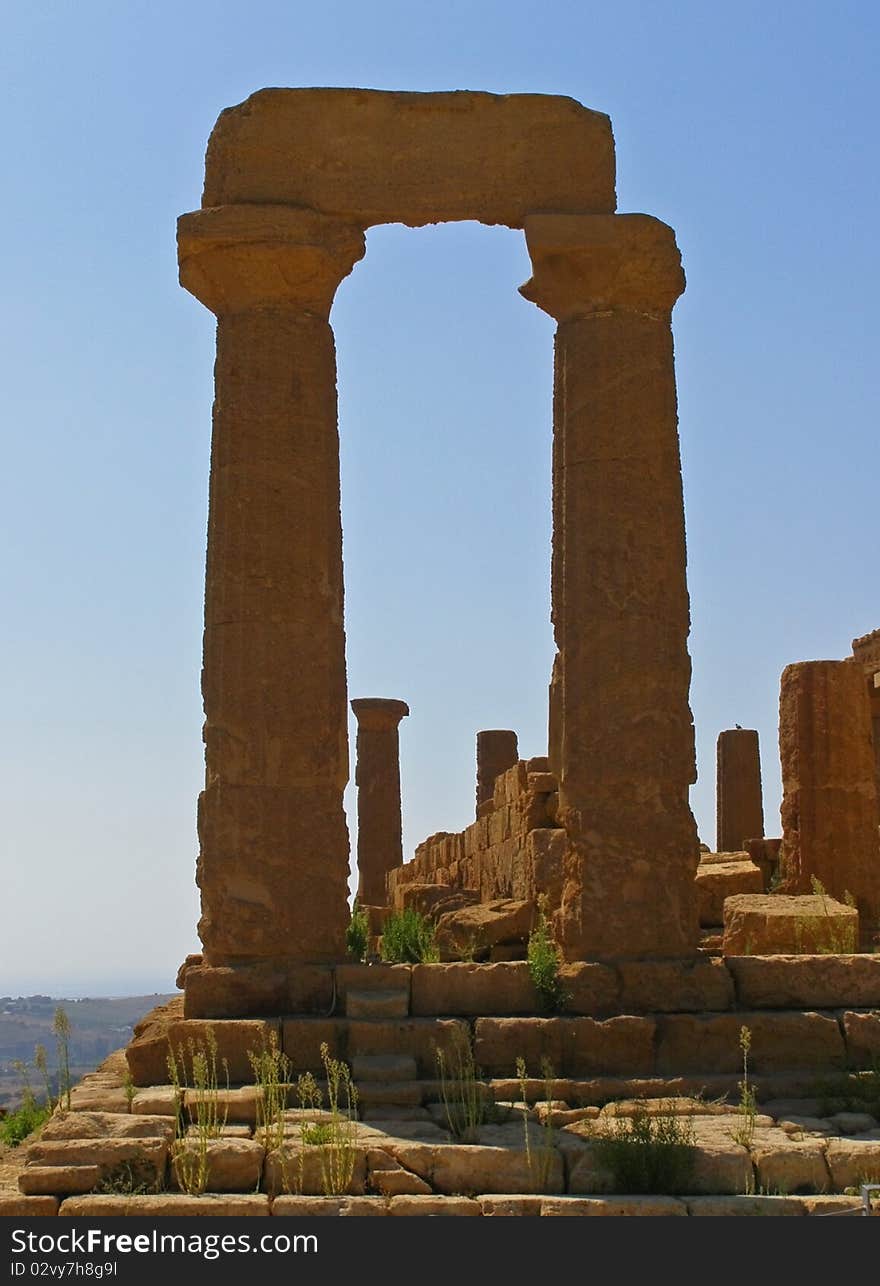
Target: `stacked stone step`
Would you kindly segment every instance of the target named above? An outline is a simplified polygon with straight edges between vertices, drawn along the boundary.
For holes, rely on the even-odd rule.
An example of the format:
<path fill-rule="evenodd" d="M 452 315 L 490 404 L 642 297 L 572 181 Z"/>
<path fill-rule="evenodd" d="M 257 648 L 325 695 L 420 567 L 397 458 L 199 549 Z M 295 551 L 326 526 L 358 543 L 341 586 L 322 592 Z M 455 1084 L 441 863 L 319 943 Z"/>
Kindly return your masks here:
<path fill-rule="evenodd" d="M 128 1061 L 142 1112 L 162 1101 L 168 1043 L 177 1049 L 206 1040 L 210 1029 L 233 1083 L 253 1081 L 249 1054 L 276 1039 L 291 1062 L 292 1074 L 322 1071 L 321 1046 L 353 1066 L 364 1106 L 422 1103 L 440 1097 L 437 1048 L 450 1054 L 469 1044 L 485 1075 L 513 1085 L 516 1062 L 522 1057 L 537 1083 L 543 1063 L 579 1097 L 622 1091 L 636 1083 L 657 1092 L 682 1081 L 711 1083 L 721 1092 L 735 1091 L 740 1062 L 739 1035 L 742 1025 L 752 1030 L 752 1066 L 757 1076 L 775 1084 L 785 1079 L 802 1086 L 833 1069 L 870 1067 L 880 1048 L 880 957 L 866 955 L 843 955 L 708 958 L 700 955 L 686 962 L 597 962 L 563 966 L 561 980 L 566 999 L 564 1013 L 542 1017 L 526 963 L 344 967 L 338 987 L 340 1015 L 298 1014 L 234 1020 L 184 1019 L 179 1001 L 153 1014 L 128 1049 Z M 101 1091 L 120 1097 L 123 1089 L 107 1085 Z M 82 1090 L 94 1107 L 94 1090 Z"/>

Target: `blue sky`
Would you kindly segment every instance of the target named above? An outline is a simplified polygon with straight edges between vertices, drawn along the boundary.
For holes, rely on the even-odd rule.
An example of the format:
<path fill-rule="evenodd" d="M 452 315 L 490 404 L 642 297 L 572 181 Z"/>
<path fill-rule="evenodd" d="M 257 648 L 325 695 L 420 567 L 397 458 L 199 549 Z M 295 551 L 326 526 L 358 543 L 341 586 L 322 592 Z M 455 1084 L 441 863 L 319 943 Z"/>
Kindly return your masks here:
<path fill-rule="evenodd" d="M 714 743 L 718 731 L 737 722 L 761 731 L 768 834 L 778 833 L 777 701 L 780 670 L 791 660 L 844 656 L 853 637 L 880 625 L 877 577 L 878 44 L 880 11 L 873 3 L 433 3 L 186 3 L 18 2 L 4 5 L 0 84 L 5 193 L 0 210 L 4 306 L 0 315 L 2 664 L 0 992 L 75 994 L 169 989 L 182 955 L 196 948 L 195 803 L 203 772 L 199 678 L 213 344 L 213 318 L 176 285 L 174 219 L 200 202 L 205 142 L 219 111 L 267 85 L 564 93 L 611 115 L 617 145 L 619 209 L 654 214 L 676 228 L 689 285 L 674 314 L 693 622 L 691 645 L 700 778 L 692 796 L 702 838 L 714 843 Z M 516 727 L 524 755 L 544 753 L 548 670 L 551 321 L 516 294 L 530 272 L 521 233 L 464 224 L 370 230 L 367 257 L 341 287 L 332 317 L 338 340 L 350 695 L 401 696 L 413 711 L 401 730 L 406 852 L 435 829 L 459 829 L 472 817 L 474 734 L 480 727 Z"/>

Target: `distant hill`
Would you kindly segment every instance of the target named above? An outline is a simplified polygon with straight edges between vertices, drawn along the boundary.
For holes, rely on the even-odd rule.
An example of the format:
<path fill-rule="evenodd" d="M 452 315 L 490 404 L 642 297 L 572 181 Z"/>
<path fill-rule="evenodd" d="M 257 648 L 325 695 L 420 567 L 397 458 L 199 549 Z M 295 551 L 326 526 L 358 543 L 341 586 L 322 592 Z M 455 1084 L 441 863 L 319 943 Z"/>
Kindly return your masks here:
<path fill-rule="evenodd" d="M 27 1065 L 32 1086 L 39 1098 L 42 1087 L 34 1065 L 34 1047 L 40 1043 L 46 1048 L 50 1071 L 56 1068 L 56 1044 L 52 1029 L 54 1015 L 59 1005 L 66 1012 L 71 1026 L 70 1049 L 71 1075 L 74 1081 L 95 1068 L 109 1053 L 128 1043 L 134 1026 L 148 1011 L 172 998 L 167 993 L 130 997 L 65 999 L 39 995 L 20 997 L 0 996 L 0 1108 L 11 1109 L 19 1104 L 24 1083 L 20 1071 L 12 1065 L 19 1061 Z"/>

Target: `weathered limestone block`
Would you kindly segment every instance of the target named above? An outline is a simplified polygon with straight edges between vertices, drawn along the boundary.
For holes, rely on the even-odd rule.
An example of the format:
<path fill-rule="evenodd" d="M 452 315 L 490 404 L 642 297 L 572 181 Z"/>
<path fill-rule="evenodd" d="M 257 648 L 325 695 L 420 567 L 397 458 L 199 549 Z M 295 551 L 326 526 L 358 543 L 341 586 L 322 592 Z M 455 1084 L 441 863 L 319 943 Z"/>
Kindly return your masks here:
<path fill-rule="evenodd" d="M 515 882 L 512 891 L 515 896 L 525 896 L 537 901 L 539 896 L 544 895 L 551 910 L 557 908 L 561 902 L 565 868 L 565 859 L 567 838 L 564 830 L 557 828 L 537 827 L 526 835 L 525 883 L 519 888 Z"/>
<path fill-rule="evenodd" d="M 52 1116 L 41 1131 L 41 1141 L 64 1139 L 145 1138 L 159 1138 L 170 1143 L 175 1134 L 174 1123 L 167 1115 L 126 1114 L 80 1111 L 59 1111 Z"/>
<path fill-rule="evenodd" d="M 73 1087 L 71 1094 L 71 1106 L 74 1111 L 93 1111 L 120 1114 L 128 1111 L 128 1102 L 125 1091 L 121 1084 L 116 1086 L 95 1083 L 84 1077 L 81 1083 Z"/>
<path fill-rule="evenodd" d="M 439 884 L 406 883 L 393 885 L 393 909 L 398 911 L 412 909 L 423 915 L 435 918 L 449 911 L 454 911 L 479 902 L 480 896 L 477 890 L 456 887 L 449 884 Z"/>
<path fill-rule="evenodd" d="M 808 1212 L 799 1199 L 790 1197 L 769 1195 L 763 1196 L 732 1195 L 720 1197 L 708 1196 L 687 1197 L 687 1210 L 689 1215 L 718 1217 L 741 1216 L 801 1216 Z"/>
<path fill-rule="evenodd" d="M 389 1212 L 392 1216 L 481 1216 L 482 1212 L 479 1201 L 462 1196 L 422 1195 L 393 1196 L 390 1201 Z"/>
<path fill-rule="evenodd" d="M 380 905 L 386 902 L 386 875 L 403 864 L 399 746 L 398 728 L 401 719 L 410 713 L 404 701 L 378 698 L 361 698 L 351 701 L 351 707 L 358 721 L 356 781 L 357 786 L 359 902 Z"/>
<path fill-rule="evenodd" d="M 564 1018 L 558 1020 L 561 1032 L 562 1073 L 567 1076 L 588 1076 L 608 1071 L 620 1075 L 649 1075 L 654 1072 L 655 1058 L 654 1044 L 656 1024 L 650 1019 L 624 1015 L 598 1021 L 588 1017 Z"/>
<path fill-rule="evenodd" d="M 792 1139 L 781 1130 L 770 1130 L 754 1141 L 751 1150 L 759 1188 L 788 1194 L 826 1192 L 830 1186 L 830 1175 L 826 1164 L 823 1144 L 815 1139 Z"/>
<path fill-rule="evenodd" d="M 600 1017 L 620 1010 L 618 975 L 613 968 L 599 963 L 578 962 L 562 965 L 559 975 L 564 998 L 565 1012 Z"/>
<path fill-rule="evenodd" d="M 414 1015 L 513 1015 L 535 1013 L 537 997 L 526 962 L 502 962 L 491 964 L 475 964 L 466 961 L 445 964 L 415 965 L 412 972 L 412 1011 Z"/>
<path fill-rule="evenodd" d="M 318 1216 L 357 1217 L 364 1216 L 387 1216 L 389 1212 L 383 1198 L 378 1196 L 346 1197 L 330 1197 L 283 1195 L 273 1198 L 271 1212 L 273 1216 L 313 1217 Z"/>
<path fill-rule="evenodd" d="M 871 711 L 862 665 L 852 660 L 804 662 L 786 667 L 782 674 L 780 698 L 780 749 L 783 782 L 781 867 L 786 891 L 809 893 L 812 879 L 818 879 L 828 894 L 842 901 L 849 892 L 855 899 L 866 925 L 880 922 L 880 851 L 878 797 L 872 741 Z"/>
<path fill-rule="evenodd" d="M 292 1138 L 279 1148 L 267 1152 L 263 1172 L 263 1188 L 270 1196 L 277 1197 L 283 1194 L 301 1193 L 305 1195 L 318 1196 L 326 1194 L 330 1166 L 339 1163 L 327 1147 L 319 1143 L 304 1143 Z M 352 1145 L 354 1155 L 351 1177 L 345 1191 L 351 1195 L 364 1195 L 367 1171 L 365 1148 Z"/>
<path fill-rule="evenodd" d="M 416 1060 L 419 1076 L 437 1076 L 437 1049 L 443 1050 L 449 1062 L 451 1051 L 467 1044 L 469 1035 L 466 1023 L 453 1019 L 412 1018 L 403 1020 L 369 1021 L 352 1021 L 348 1023 L 348 1057 L 383 1055 L 408 1056 Z"/>
<path fill-rule="evenodd" d="M 176 977 L 176 987 L 180 990 L 184 989 L 186 976 L 190 968 L 200 966 L 205 962 L 202 953 L 190 953 L 185 958 L 178 970 Z"/>
<path fill-rule="evenodd" d="M 477 769 L 476 792 L 476 806 L 478 818 L 481 805 L 493 800 L 496 778 L 518 762 L 518 743 L 517 734 L 511 730 L 492 729 L 478 732 L 476 738 L 476 755 Z"/>
<path fill-rule="evenodd" d="M 319 962 L 343 957 L 347 911 L 348 835 L 342 804 L 348 764 L 335 350 L 327 318 L 336 288 L 364 252 L 363 230 L 343 220 L 265 202 L 208 209 L 182 216 L 177 227 L 181 283 L 218 315 L 202 683 L 205 710 L 206 786 L 199 803 L 201 922 L 206 964 L 223 965 L 269 959 Z"/>
<path fill-rule="evenodd" d="M 70 1197 L 61 1203 L 59 1215 L 86 1219 L 125 1216 L 143 1217 L 152 1219 L 168 1217 L 239 1217 L 270 1216 L 270 1198 L 264 1194 L 216 1194 L 206 1193 L 199 1196 L 191 1196 L 187 1194 L 162 1193 L 154 1195 L 122 1196 L 108 1195 L 94 1195 Z"/>
<path fill-rule="evenodd" d="M 653 1216 L 657 1217 L 684 1216 L 688 1213 L 685 1203 L 675 1197 L 634 1195 L 623 1197 L 561 1197 L 542 1200 L 540 1212 L 541 1216 L 555 1217 L 562 1216 L 585 1217 L 593 1216 L 606 1217 Z"/>
<path fill-rule="evenodd" d="M 384 1196 L 429 1194 L 432 1190 L 429 1184 L 422 1178 L 403 1167 L 390 1155 L 377 1148 L 369 1150 L 367 1154 L 368 1174 L 367 1184 L 372 1190 Z"/>
<path fill-rule="evenodd" d="M 515 1140 L 512 1136 L 506 1146 L 496 1147 L 477 1145 L 439 1145 L 435 1150 L 431 1181 L 436 1191 L 447 1194 L 468 1193 L 528 1194 L 534 1191 L 536 1184 L 535 1175 L 541 1175 L 543 1190 L 552 1193 L 565 1191 L 562 1157 L 555 1149 L 548 1149 L 539 1142 L 532 1142 L 531 1164 L 524 1148 L 522 1128 L 518 1123 L 515 1127 Z"/>
<path fill-rule="evenodd" d="M 587 1076 L 599 1073 L 611 1075 L 632 1075 L 651 1074 L 654 1069 L 654 1022 L 646 1018 L 621 1016 L 600 1021 L 587 1017 L 565 1018 L 479 1018 L 476 1023 L 474 1055 L 476 1063 L 489 1075 L 514 1076 L 518 1058 L 524 1059 L 528 1073 L 540 1077 L 547 1065 L 556 1076 Z"/>
<path fill-rule="evenodd" d="M 747 1026 L 751 1032 L 750 1069 L 757 1074 L 802 1069 L 829 1069 L 843 1066 L 846 1058 L 843 1040 L 838 1023 L 834 1018 L 816 1013 L 768 1012 L 746 1012 L 724 1014 L 683 1014 L 665 1015 L 658 1018 L 657 1071 L 662 1074 L 689 1072 L 730 1073 L 742 1070 L 742 1056 L 739 1041 L 741 1027 Z"/>
<path fill-rule="evenodd" d="M 827 1144 L 825 1154 L 834 1189 L 841 1191 L 845 1188 L 859 1186 L 863 1183 L 880 1183 L 880 1141 L 856 1140 L 848 1139 L 830 1139 Z"/>
<path fill-rule="evenodd" d="M 255 1140 L 240 1138 L 217 1138 L 208 1141 L 206 1158 L 207 1170 L 207 1190 L 213 1192 L 239 1192 L 252 1191 L 258 1187 L 265 1157 L 265 1148 Z M 187 1157 L 174 1156 L 169 1170 L 175 1187 L 185 1186 L 181 1181 L 181 1176 L 186 1174 Z M 190 1165 L 198 1164 L 199 1143 L 194 1140 L 186 1149 L 190 1154 Z"/>
<path fill-rule="evenodd" d="M 9 1217 L 24 1218 L 54 1216 L 58 1214 L 59 1208 L 59 1199 L 54 1196 L 28 1196 L 10 1191 L 0 1190 L 0 1217 Z"/>
<path fill-rule="evenodd" d="M 520 291 L 557 320 L 554 407 L 552 613 L 557 650 L 550 695 L 550 767 L 559 780 L 558 816 L 569 836 L 557 934 L 567 959 L 688 955 L 697 942 L 695 882 L 699 840 L 686 798 L 695 773 L 693 725 L 688 700 L 690 665 L 686 643 L 689 626 L 683 512 L 670 313 L 685 284 L 672 229 L 644 215 L 582 217 L 539 213 L 524 220 L 534 276 Z"/>
<path fill-rule="evenodd" d="M 372 990 L 360 991 L 349 989 L 346 1001 L 346 1016 L 353 1019 L 395 1019 L 408 1017 L 410 1012 L 409 997 L 408 992 L 401 989 L 384 991 Z"/>
<path fill-rule="evenodd" d="M 474 1057 L 483 1074 L 515 1078 L 517 1058 L 525 1061 L 528 1072 L 534 1076 L 542 1075 L 542 1063 L 546 1060 L 557 1072 L 562 1066 L 562 1031 L 559 1018 L 478 1018 L 475 1025 Z"/>
<path fill-rule="evenodd" d="M 620 961 L 617 967 L 621 982 L 619 1007 L 623 1013 L 646 1013 L 674 1011 L 722 1011 L 732 1008 L 734 997 L 733 981 L 723 962 L 703 956 L 696 956 L 689 960 L 679 961 Z"/>
<path fill-rule="evenodd" d="M 323 1073 L 321 1046 L 327 1044 L 329 1056 L 333 1058 L 346 1058 L 346 1021 L 338 1017 L 304 1017 L 283 1019 L 281 1023 L 281 1046 L 291 1065 L 291 1071 L 295 1076 L 306 1071 L 318 1075 Z"/>
<path fill-rule="evenodd" d="M 738 1001 L 743 1008 L 833 1008 L 843 1006 L 880 1008 L 880 955 L 807 955 L 756 957 L 728 957 L 725 963 L 735 981 Z"/>
<path fill-rule="evenodd" d="M 216 1063 L 219 1077 L 225 1082 L 224 1064 L 227 1069 L 230 1082 L 252 1081 L 253 1074 L 248 1052 L 268 1047 L 271 1031 L 278 1035 L 279 1021 L 256 1019 L 223 1020 L 187 1019 L 180 1017 L 180 1000 L 152 1011 L 135 1029 L 135 1035 L 125 1051 L 128 1065 L 135 1086 L 153 1086 L 169 1080 L 168 1064 L 169 1044 L 191 1084 L 191 1041 L 196 1051 L 208 1049 L 212 1037 L 217 1046 Z"/>
<path fill-rule="evenodd" d="M 335 973 L 338 1004 L 344 1010 L 347 1005 L 349 992 L 380 991 L 403 991 L 409 998 L 412 966 L 403 964 L 376 964 L 371 965 L 357 964 L 346 964 L 337 966 Z"/>
<path fill-rule="evenodd" d="M 483 1216 L 514 1217 L 535 1217 L 541 1215 L 541 1196 L 487 1194 L 480 1196 L 479 1201 Z"/>
<path fill-rule="evenodd" d="M 764 882 L 764 891 L 768 890 L 775 884 L 779 870 L 779 858 L 782 842 L 781 838 L 771 838 L 763 837 L 746 841 L 746 849 L 751 860 L 761 870 Z"/>
<path fill-rule="evenodd" d="M 437 921 L 436 942 L 442 958 L 450 959 L 459 958 L 466 954 L 487 952 L 492 946 L 508 943 L 526 943 L 533 922 L 535 910 L 533 902 L 508 899 L 465 906 L 457 911 L 445 913 Z"/>
<path fill-rule="evenodd" d="M 134 1114 L 143 1114 L 149 1116 L 158 1115 L 173 1119 L 177 1113 L 177 1105 L 176 1092 L 171 1084 L 162 1084 L 137 1089 L 132 1099 L 130 1111 Z"/>
<path fill-rule="evenodd" d="M 716 814 L 718 852 L 734 852 L 744 849 L 747 840 L 763 837 L 764 829 L 759 742 L 757 730 L 738 728 L 721 731 L 717 741 Z"/>
<path fill-rule="evenodd" d="M 713 1138 L 699 1140 L 696 1148 L 692 1178 L 689 1185 L 695 1193 L 714 1194 L 738 1194 L 748 1191 L 753 1185 L 753 1168 L 749 1152 L 730 1138 L 719 1135 Z"/>
<path fill-rule="evenodd" d="M 723 909 L 725 898 L 739 894 L 763 894 L 765 887 L 762 871 L 744 853 L 730 855 L 730 862 L 701 861 L 695 876 L 699 919 L 701 927 L 719 926 L 723 921 Z"/>
<path fill-rule="evenodd" d="M 189 1018 L 235 1018 L 276 1015 L 282 1013 L 324 1013 L 331 1007 L 333 990 L 333 974 L 330 966 L 285 964 L 281 962 L 268 962 L 263 964 L 216 967 L 194 965 L 187 970 L 185 982 L 184 1017 Z"/>
<path fill-rule="evenodd" d="M 828 952 L 847 954 L 854 952 L 858 946 L 859 916 L 857 908 L 841 904 L 828 896 L 769 894 L 739 894 L 726 898 L 724 905 L 724 929 L 723 948 L 725 956 L 768 955 Z"/>
<path fill-rule="evenodd" d="M 86 1193 L 96 1187 L 101 1177 L 101 1168 L 97 1165 L 46 1165 L 28 1165 L 19 1173 L 18 1182 L 20 1191 L 27 1196 L 50 1195 L 57 1196 Z"/>
<path fill-rule="evenodd" d="M 258 1117 L 258 1110 L 262 1102 L 262 1091 L 254 1084 L 231 1088 L 220 1087 L 217 1092 L 217 1103 L 219 1113 L 224 1116 L 229 1126 L 243 1124 L 254 1127 Z M 184 1095 L 184 1102 L 191 1122 L 196 1120 L 200 1096 L 198 1091 L 187 1090 Z"/>
<path fill-rule="evenodd" d="M 137 1183 L 158 1189 L 164 1186 L 165 1173 L 169 1150 L 167 1142 L 158 1138 L 111 1138 L 102 1139 L 38 1141 L 30 1146 L 27 1161 L 35 1166 L 64 1168 L 83 1166 L 90 1170 L 97 1168 L 102 1179 L 117 1173 L 123 1168 Z"/>
<path fill-rule="evenodd" d="M 880 1013 L 856 1013 L 848 1011 L 843 1014 L 844 1033 L 850 1064 L 855 1067 L 870 1068 L 880 1063 Z"/>

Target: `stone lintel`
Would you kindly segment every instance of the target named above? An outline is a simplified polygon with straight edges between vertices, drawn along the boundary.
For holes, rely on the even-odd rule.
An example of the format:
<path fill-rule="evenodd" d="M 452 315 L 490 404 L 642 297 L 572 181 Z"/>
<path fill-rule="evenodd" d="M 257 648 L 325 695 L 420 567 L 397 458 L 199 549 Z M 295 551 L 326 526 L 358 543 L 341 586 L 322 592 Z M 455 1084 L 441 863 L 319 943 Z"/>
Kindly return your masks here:
<path fill-rule="evenodd" d="M 360 728 L 378 731 L 385 730 L 392 731 L 397 727 L 401 719 L 410 713 L 408 705 L 403 700 L 384 698 L 359 698 L 351 700 L 350 705 L 356 717 Z"/>
<path fill-rule="evenodd" d="M 456 219 L 520 227 L 525 213 L 534 210 L 611 212 L 615 209 L 615 146 L 609 118 L 566 96 L 541 94 L 500 95 L 482 92 L 399 92 L 349 88 L 267 88 L 220 113 L 207 148 L 203 207 L 232 203 L 279 203 L 344 215 L 366 226 L 399 222 L 413 227 Z"/>
<path fill-rule="evenodd" d="M 182 215 L 178 221 L 178 253 L 181 285 L 218 316 L 255 309 L 295 305 L 298 310 L 327 319 L 337 287 L 366 252 L 362 228 L 352 222 L 308 209 L 277 205 L 231 205 L 200 210 Z"/>
<path fill-rule="evenodd" d="M 520 288 L 521 294 L 560 322 L 608 311 L 628 311 L 666 316 L 685 287 L 685 278 L 673 230 L 659 220 L 643 214 L 600 215 L 529 214 L 524 223 L 527 244 L 533 267 L 533 277 Z"/>

